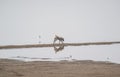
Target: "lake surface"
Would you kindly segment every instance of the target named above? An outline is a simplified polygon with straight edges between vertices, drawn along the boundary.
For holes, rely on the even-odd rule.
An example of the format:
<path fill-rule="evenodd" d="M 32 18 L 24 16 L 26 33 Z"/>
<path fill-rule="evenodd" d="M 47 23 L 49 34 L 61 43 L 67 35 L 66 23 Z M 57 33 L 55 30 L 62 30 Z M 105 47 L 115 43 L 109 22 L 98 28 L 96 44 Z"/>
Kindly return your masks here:
<path fill-rule="evenodd" d="M 50 47 L 51 48 L 34 48 L 18 49 L 8 49 L 0 50 L 0 58 L 14 59 L 26 61 L 52 61 L 67 60 L 87 60 L 102 61 L 107 61 L 111 62 L 118 63 L 120 64 L 120 46 L 119 44 L 115 45 L 116 44 L 112 45 L 108 45 L 92 46 L 75 46 L 65 47 L 64 50 L 60 51 L 56 53 L 55 54 L 54 48 Z"/>

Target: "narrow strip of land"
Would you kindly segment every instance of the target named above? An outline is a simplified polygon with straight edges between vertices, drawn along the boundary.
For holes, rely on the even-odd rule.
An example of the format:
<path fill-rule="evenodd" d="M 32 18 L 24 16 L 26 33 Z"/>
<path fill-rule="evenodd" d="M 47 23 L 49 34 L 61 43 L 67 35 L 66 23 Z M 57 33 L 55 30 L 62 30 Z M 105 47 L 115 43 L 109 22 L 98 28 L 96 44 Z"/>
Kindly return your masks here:
<path fill-rule="evenodd" d="M 23 48 L 31 48 L 44 47 L 51 47 L 58 46 L 61 44 L 56 44 L 50 43 L 52 44 L 34 44 L 20 45 L 8 45 L 0 46 L 0 49 L 10 49 Z M 116 44 L 120 44 L 120 41 L 116 41 L 112 42 L 93 42 L 79 43 L 63 43 L 65 47 L 66 46 L 83 46 L 96 45 L 109 45 Z"/>

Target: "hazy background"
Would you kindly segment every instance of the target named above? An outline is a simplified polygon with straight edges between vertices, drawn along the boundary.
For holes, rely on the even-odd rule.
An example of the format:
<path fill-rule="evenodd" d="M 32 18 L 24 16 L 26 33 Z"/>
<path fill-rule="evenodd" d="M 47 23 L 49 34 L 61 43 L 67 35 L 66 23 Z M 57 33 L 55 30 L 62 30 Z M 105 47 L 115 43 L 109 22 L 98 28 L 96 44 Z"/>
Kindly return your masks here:
<path fill-rule="evenodd" d="M 38 44 L 39 42 L 44 43 L 52 43 L 53 41 L 54 35 L 56 34 L 65 38 L 65 42 L 85 42 L 106 41 L 120 41 L 120 0 L 0 0 L 0 45 L 22 44 Z M 104 55 L 106 57 L 102 58 L 105 60 L 107 57 L 111 57 L 116 59 L 114 60 L 120 61 L 120 45 L 113 45 L 111 46 L 100 46 L 80 47 L 74 47 L 70 48 L 70 47 L 67 48 L 63 51 L 58 54 L 53 54 L 53 49 L 33 49 L 33 50 L 37 52 L 32 52 L 32 49 L 19 50 L 11 50 L 13 51 L 8 53 L 9 50 L 0 50 L 0 56 L 9 56 L 7 55 L 17 56 L 21 54 L 23 56 L 28 55 L 28 50 L 30 56 L 34 55 L 35 57 L 36 55 L 40 56 L 40 55 L 44 57 L 51 56 L 66 56 L 73 55 L 73 57 L 77 57 L 78 56 L 80 58 L 84 57 L 87 59 L 91 59 L 91 57 L 98 58 L 99 60 L 99 57 Z M 25 52 L 16 52 L 18 51 L 27 51 Z M 39 36 L 41 36 L 40 40 Z"/>

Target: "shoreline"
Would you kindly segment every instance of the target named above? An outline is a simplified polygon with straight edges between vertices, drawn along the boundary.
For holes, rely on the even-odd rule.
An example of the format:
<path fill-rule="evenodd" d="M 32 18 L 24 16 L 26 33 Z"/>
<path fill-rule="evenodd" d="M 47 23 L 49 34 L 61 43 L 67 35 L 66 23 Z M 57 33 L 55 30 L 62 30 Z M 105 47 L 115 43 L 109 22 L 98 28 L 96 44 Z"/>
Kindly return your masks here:
<path fill-rule="evenodd" d="M 8 61 L 14 61 L 27 62 L 93 62 L 106 63 L 119 64 L 120 64 L 120 63 L 113 62 L 111 61 L 104 61 L 90 60 L 85 60 L 71 59 L 61 59 L 47 58 L 0 58 L 0 60 L 8 60 L 6 61 L 10 60 Z"/>

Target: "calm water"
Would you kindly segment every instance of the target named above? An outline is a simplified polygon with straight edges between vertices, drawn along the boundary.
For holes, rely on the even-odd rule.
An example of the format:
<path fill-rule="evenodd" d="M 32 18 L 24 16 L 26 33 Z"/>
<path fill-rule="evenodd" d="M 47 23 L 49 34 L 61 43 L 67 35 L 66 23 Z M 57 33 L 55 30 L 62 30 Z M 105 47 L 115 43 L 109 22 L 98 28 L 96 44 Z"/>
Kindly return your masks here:
<path fill-rule="evenodd" d="M 0 50 L 0 58 L 4 58 L 15 59 L 26 61 L 35 61 L 44 60 L 49 61 L 47 60 L 52 61 L 67 60 L 77 59 L 78 60 L 88 60 L 103 61 L 108 61 L 116 63 L 119 63 L 120 65 L 120 45 L 103 45 L 99 46 L 83 46 L 65 47 L 63 51 L 59 51 L 58 53 L 55 53 L 54 49 L 50 47 L 51 48 L 36 48 L 20 49 L 12 49 L 4 50 Z"/>

